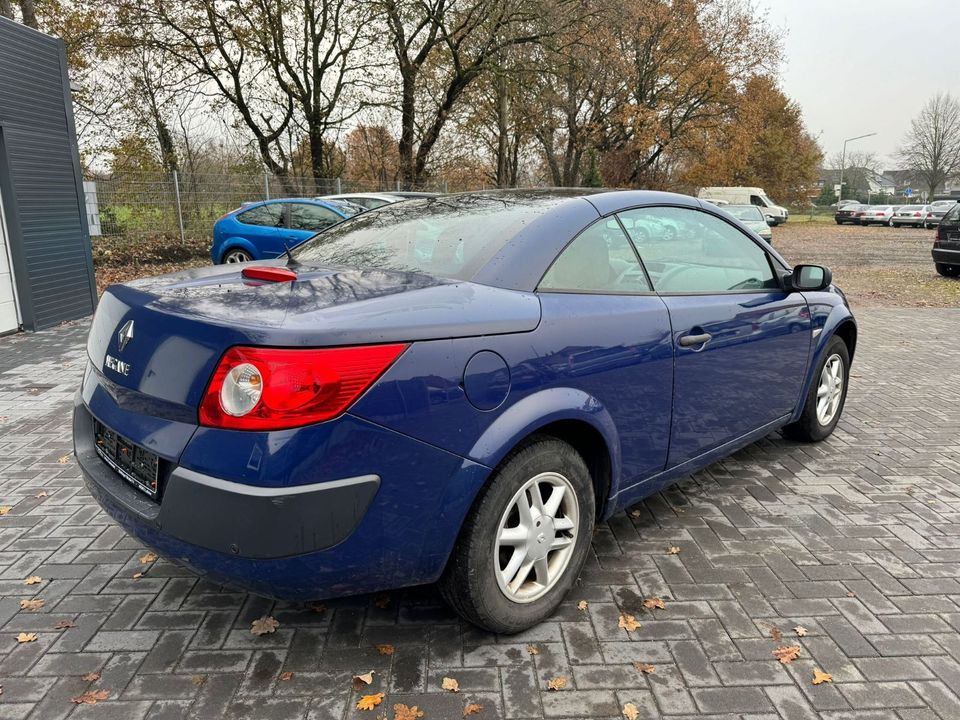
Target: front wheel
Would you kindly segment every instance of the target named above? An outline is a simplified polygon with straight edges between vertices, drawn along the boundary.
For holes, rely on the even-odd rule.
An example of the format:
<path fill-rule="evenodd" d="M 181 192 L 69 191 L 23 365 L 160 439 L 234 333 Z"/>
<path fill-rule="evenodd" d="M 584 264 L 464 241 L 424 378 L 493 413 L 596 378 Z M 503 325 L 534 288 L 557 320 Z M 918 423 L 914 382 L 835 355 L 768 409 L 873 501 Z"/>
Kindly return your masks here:
<path fill-rule="evenodd" d="M 842 413 L 846 398 L 850 361 L 847 346 L 841 338 L 835 336 L 828 342 L 818 366 L 799 419 L 783 428 L 784 437 L 809 442 L 818 442 L 829 436 L 835 428 Z"/>
<path fill-rule="evenodd" d="M 462 617 L 491 632 L 518 633 L 550 617 L 577 579 L 590 547 L 595 518 L 595 498 L 592 480 L 583 458 L 571 446 L 552 437 L 539 437 L 509 455 L 480 494 L 463 527 L 438 587 L 447 601 Z"/>

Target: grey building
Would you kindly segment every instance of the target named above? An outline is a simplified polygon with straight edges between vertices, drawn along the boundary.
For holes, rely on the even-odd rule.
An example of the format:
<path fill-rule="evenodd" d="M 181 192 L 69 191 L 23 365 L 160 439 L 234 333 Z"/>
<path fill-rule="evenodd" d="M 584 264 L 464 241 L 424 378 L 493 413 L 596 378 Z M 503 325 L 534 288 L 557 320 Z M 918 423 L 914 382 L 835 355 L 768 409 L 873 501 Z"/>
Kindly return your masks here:
<path fill-rule="evenodd" d="M 96 291 L 64 47 L 62 41 L 0 17 L 0 334 L 22 328 L 32 331 L 91 314 L 96 302 Z"/>

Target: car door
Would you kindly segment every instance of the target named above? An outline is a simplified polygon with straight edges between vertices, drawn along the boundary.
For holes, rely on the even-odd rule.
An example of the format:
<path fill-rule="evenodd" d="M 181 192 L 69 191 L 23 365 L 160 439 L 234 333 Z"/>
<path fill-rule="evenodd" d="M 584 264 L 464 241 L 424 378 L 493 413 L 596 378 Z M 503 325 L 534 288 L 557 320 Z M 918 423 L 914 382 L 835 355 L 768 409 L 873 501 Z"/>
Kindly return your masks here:
<path fill-rule="evenodd" d="M 610 415 L 621 443 L 613 458 L 621 460 L 621 489 L 664 469 L 669 441 L 673 366 L 670 326 L 664 302 L 653 292 L 634 250 L 616 218 L 601 219 L 583 231 L 560 253 L 537 287 L 542 309 L 542 320 L 537 332 L 538 373 L 559 387 L 579 389 L 595 400 L 585 410 Z"/>
<path fill-rule="evenodd" d="M 705 211 L 675 207 L 633 209 L 622 213 L 626 227 L 643 219 L 671 219 L 683 229 L 673 241 L 631 235 L 656 290 L 667 306 L 671 323 L 675 362 L 673 412 L 668 467 L 676 466 L 776 422 L 792 413 L 798 401 L 811 344 L 811 323 L 807 304 L 801 293 L 784 293 L 773 260 L 760 243 L 728 221 Z"/>
<path fill-rule="evenodd" d="M 298 202 L 287 203 L 287 230 L 284 236 L 288 247 L 292 247 L 330 226 L 339 222 L 343 219 L 340 215 L 323 205 Z"/>

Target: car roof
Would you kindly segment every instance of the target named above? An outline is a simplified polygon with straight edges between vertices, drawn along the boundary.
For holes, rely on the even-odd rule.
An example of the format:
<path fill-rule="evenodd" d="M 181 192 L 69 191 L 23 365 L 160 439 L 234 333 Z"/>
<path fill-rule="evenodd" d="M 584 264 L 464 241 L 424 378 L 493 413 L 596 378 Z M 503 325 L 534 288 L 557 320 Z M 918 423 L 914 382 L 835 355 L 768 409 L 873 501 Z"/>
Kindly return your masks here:
<path fill-rule="evenodd" d="M 357 192 L 355 193 L 343 193 L 337 194 L 325 195 L 320 199 L 330 199 L 339 200 L 337 199 L 349 200 L 353 198 L 369 198 L 390 201 L 398 201 L 403 199 L 401 196 L 387 193 L 371 193 Z"/>
<path fill-rule="evenodd" d="M 342 208 L 331 202 L 327 202 L 321 199 L 306 197 L 286 197 L 282 198 L 274 198 L 267 200 L 248 202 L 244 204 L 234 212 L 237 214 L 255 207 L 267 205 L 287 203 L 301 203 L 321 206 L 333 210 L 342 216 L 344 214 Z"/>

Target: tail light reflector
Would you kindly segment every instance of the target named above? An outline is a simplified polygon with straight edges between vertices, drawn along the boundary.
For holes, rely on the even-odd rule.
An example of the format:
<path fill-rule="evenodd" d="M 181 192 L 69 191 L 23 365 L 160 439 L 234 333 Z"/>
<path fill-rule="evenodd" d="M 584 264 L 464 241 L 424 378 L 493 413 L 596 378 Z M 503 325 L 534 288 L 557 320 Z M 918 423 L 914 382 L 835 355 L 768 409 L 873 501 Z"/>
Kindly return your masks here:
<path fill-rule="evenodd" d="M 294 349 L 233 346 L 223 355 L 207 388 L 199 410 L 199 423 L 204 426 L 244 430 L 276 430 L 297 427 L 331 419 L 341 414 L 389 368 L 408 345 L 390 344 L 326 349 Z"/>

